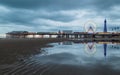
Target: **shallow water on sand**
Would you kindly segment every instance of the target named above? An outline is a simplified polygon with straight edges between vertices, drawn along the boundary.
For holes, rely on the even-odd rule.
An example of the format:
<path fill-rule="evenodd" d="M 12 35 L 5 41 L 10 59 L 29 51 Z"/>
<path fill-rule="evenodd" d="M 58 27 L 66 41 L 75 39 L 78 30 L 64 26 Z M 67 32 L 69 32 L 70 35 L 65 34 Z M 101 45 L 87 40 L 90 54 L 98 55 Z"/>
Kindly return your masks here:
<path fill-rule="evenodd" d="M 120 45 L 115 43 L 116 44 L 110 43 L 103 43 L 105 44 L 89 42 L 90 43 L 81 43 L 65 42 L 62 42 L 58 43 L 53 43 L 49 45 L 53 45 L 53 47 L 45 48 L 43 48 L 41 52 L 38 54 L 31 56 L 27 57 L 29 58 L 20 59 L 20 61 L 16 61 L 16 62 L 9 64 L 0 64 L 0 74 L 5 75 L 119 75 L 120 73 Z"/>

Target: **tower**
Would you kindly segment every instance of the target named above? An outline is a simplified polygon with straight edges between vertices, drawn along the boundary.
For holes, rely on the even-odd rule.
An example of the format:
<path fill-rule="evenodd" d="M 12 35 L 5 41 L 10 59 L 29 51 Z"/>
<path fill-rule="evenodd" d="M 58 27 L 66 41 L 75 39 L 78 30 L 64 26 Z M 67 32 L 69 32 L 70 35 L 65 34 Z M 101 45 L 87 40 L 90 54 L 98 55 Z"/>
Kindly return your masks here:
<path fill-rule="evenodd" d="M 104 23 L 104 32 L 107 32 L 107 22 L 105 18 Z"/>

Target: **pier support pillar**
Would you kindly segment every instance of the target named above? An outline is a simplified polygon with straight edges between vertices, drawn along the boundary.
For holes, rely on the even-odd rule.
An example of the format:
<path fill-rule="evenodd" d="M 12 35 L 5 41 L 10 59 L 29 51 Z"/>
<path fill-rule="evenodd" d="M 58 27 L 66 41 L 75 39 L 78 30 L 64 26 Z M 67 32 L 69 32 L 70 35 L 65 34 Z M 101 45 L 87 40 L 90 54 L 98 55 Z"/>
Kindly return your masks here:
<path fill-rule="evenodd" d="M 52 38 L 52 35 L 49 35 L 49 38 Z"/>
<path fill-rule="evenodd" d="M 43 36 L 45 35 L 41 35 L 41 38 L 45 37 Z"/>
<path fill-rule="evenodd" d="M 78 35 L 75 35 L 75 38 L 78 38 Z"/>
<path fill-rule="evenodd" d="M 33 35 L 33 38 L 35 38 L 35 35 Z"/>

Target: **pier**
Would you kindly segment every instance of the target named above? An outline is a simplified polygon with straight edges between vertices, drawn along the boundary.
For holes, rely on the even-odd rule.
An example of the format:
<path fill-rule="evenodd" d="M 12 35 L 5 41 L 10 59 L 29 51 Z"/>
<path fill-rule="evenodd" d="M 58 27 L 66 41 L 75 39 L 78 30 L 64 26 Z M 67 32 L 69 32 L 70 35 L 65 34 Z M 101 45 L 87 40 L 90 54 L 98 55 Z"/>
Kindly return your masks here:
<path fill-rule="evenodd" d="M 37 33 L 33 32 L 21 31 L 12 31 L 14 32 L 10 32 L 6 33 L 6 38 L 62 38 L 75 39 L 79 39 L 94 40 L 119 40 L 120 36 L 120 33 L 108 32 L 103 33 L 105 32 L 99 32 L 91 34 L 92 33 L 82 32 L 73 32 L 69 33 L 63 32 L 62 33 L 56 32 L 35 32 Z M 45 37 L 46 36 L 48 37 Z"/>

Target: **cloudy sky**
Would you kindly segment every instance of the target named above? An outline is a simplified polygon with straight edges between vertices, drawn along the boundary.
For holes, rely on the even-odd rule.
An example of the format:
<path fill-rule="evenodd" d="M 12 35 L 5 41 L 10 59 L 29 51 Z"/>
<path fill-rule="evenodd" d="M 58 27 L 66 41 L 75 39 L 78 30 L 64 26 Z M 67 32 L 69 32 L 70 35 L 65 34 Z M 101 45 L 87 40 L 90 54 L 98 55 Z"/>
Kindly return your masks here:
<path fill-rule="evenodd" d="M 37 32 L 42 31 L 49 31 L 68 30 L 81 31 L 85 31 L 84 26 L 84 24 L 88 21 L 93 21 L 96 23 L 97 27 L 97 31 L 103 31 L 103 22 L 105 18 L 107 19 L 108 23 L 109 31 L 110 29 L 110 27 L 117 25 L 119 26 L 120 22 L 120 0 L 0 0 L 0 34 L 3 34 L 7 32 L 19 30 L 33 31 Z"/>

